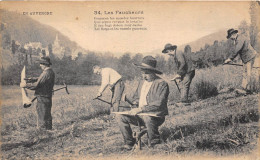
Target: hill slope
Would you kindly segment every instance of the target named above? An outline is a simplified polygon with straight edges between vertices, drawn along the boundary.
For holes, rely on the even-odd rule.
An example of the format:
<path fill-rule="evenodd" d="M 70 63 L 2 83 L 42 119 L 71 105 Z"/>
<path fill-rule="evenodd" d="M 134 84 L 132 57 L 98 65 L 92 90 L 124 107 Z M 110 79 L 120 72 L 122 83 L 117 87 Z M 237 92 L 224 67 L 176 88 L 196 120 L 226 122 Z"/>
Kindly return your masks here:
<path fill-rule="evenodd" d="M 213 44 L 215 40 L 219 41 L 219 42 L 223 40 L 225 41 L 226 39 L 226 29 L 224 29 L 210 34 L 206 36 L 200 38 L 194 41 L 178 46 L 177 51 L 177 52 L 184 51 L 184 49 L 186 45 L 190 45 L 192 49 L 192 53 L 193 52 L 199 51 L 202 47 L 203 49 L 205 45 L 206 44 L 212 45 Z M 161 54 L 162 51 L 164 46 L 163 45 L 161 49 L 157 49 L 145 54 L 156 56 L 154 55 Z"/>
<path fill-rule="evenodd" d="M 3 10 L 0 10 L 1 16 L 1 25 L 2 23 L 1 33 L 2 35 L 7 34 L 9 34 L 12 40 L 15 40 L 22 44 L 24 44 L 28 42 L 41 42 L 43 46 L 44 47 L 45 47 L 49 44 L 54 42 L 56 35 L 58 35 L 60 40 L 61 45 L 69 47 L 72 49 L 76 49 L 78 45 L 74 42 L 73 42 L 68 38 L 52 27 L 42 24 L 39 22 L 34 20 L 28 16 L 26 16 L 19 14 L 15 12 L 5 10 L 1 9 Z"/>
<path fill-rule="evenodd" d="M 11 54 L 11 43 L 13 39 L 15 41 L 23 47 L 26 43 L 33 42 L 40 42 L 43 48 L 47 48 L 49 44 L 53 44 L 58 35 L 60 46 L 64 48 L 67 56 L 74 54 L 77 52 L 87 52 L 83 48 L 77 45 L 77 43 L 72 41 L 67 37 L 52 27 L 41 23 L 27 16 L 22 15 L 18 13 L 1 9 L 0 11 L 1 19 L 1 32 L 0 32 L 2 40 L 1 46 L 2 52 L 2 66 L 7 67 L 13 63 L 17 63 L 18 58 L 17 55 Z M 60 57 L 62 55 L 55 55 Z"/>
<path fill-rule="evenodd" d="M 208 35 L 198 39 L 198 40 L 184 44 L 178 47 L 178 49 L 183 51 L 185 46 L 188 45 L 190 45 L 192 49 L 192 52 L 195 52 L 200 50 L 201 47 L 202 49 L 205 45 L 206 44 L 212 45 L 213 44 L 215 40 L 219 41 L 219 42 L 223 40 L 226 40 L 226 30 L 221 30 L 219 31 L 218 31 L 214 33 Z"/>

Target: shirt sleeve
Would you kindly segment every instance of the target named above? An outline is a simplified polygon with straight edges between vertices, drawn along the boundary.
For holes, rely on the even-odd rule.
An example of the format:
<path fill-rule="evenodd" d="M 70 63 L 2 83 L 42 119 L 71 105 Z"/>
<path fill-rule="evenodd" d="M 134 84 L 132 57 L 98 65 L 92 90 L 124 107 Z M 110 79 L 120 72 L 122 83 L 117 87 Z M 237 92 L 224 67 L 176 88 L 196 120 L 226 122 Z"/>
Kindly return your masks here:
<path fill-rule="evenodd" d="M 167 103 L 167 99 L 169 94 L 169 87 L 167 83 L 164 82 L 159 84 L 158 85 L 156 93 L 157 93 L 155 98 L 154 96 L 154 101 L 153 101 L 148 105 L 141 107 L 143 113 L 144 112 L 152 112 L 160 110 L 158 109 L 164 104 L 162 103 Z"/>
<path fill-rule="evenodd" d="M 110 79 L 110 73 L 106 71 L 102 70 L 101 73 L 102 78 L 101 85 L 99 91 L 99 93 L 101 93 L 105 90 L 109 83 Z"/>
<path fill-rule="evenodd" d="M 50 75 L 46 72 L 44 71 L 40 76 L 37 81 L 38 82 L 32 83 L 30 83 L 26 84 L 26 88 L 32 90 L 36 90 L 38 88 L 42 87 L 50 77 Z"/>
<path fill-rule="evenodd" d="M 141 88 L 141 81 L 140 83 L 139 81 L 138 86 L 136 89 L 133 93 L 134 94 L 128 95 L 126 95 L 126 98 L 130 100 L 133 104 L 137 104 L 137 107 L 139 102 L 139 98 L 138 91 L 140 86 Z"/>
<path fill-rule="evenodd" d="M 245 40 L 243 39 L 238 39 L 236 43 L 236 45 L 234 49 L 232 49 L 231 54 L 229 58 L 232 60 L 235 58 L 236 58 L 236 57 L 239 53 L 239 52 L 243 47 Z"/>

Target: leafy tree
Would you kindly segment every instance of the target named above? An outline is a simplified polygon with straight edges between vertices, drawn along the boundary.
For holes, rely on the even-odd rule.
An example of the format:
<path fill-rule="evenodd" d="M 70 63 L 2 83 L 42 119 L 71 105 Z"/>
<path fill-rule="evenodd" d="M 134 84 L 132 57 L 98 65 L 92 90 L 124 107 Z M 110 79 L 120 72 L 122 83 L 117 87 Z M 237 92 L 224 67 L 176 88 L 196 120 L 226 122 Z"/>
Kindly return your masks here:
<path fill-rule="evenodd" d="M 155 58 L 157 61 L 157 68 L 164 73 L 166 73 L 167 72 L 166 61 L 164 57 L 165 56 L 159 55 L 158 54 Z"/>
<path fill-rule="evenodd" d="M 260 35 L 258 26 L 259 24 L 259 3 L 255 2 L 257 1 L 253 1 L 251 2 L 250 3 L 250 9 L 249 13 L 250 13 L 251 22 L 249 31 L 250 33 L 250 37 L 251 45 L 256 49 L 259 54 L 260 50 L 260 46 L 259 41 Z"/>
<path fill-rule="evenodd" d="M 135 71 L 134 67 L 135 67 L 132 63 L 132 61 L 129 53 L 126 53 L 124 54 L 119 58 L 118 63 L 118 72 L 125 78 L 129 80 L 132 80 L 135 76 Z"/>
<path fill-rule="evenodd" d="M 15 40 L 12 40 L 12 46 L 11 44 L 12 48 L 12 54 L 15 54 L 16 50 L 16 47 Z"/>
<path fill-rule="evenodd" d="M 6 49 L 10 48 L 11 44 L 11 37 L 9 33 L 7 32 L 6 32 L 2 34 L 2 46 L 5 50 Z"/>
<path fill-rule="evenodd" d="M 246 21 L 244 20 L 242 21 L 241 21 L 240 25 L 238 27 L 239 33 L 248 37 L 249 35 L 249 27 Z"/>

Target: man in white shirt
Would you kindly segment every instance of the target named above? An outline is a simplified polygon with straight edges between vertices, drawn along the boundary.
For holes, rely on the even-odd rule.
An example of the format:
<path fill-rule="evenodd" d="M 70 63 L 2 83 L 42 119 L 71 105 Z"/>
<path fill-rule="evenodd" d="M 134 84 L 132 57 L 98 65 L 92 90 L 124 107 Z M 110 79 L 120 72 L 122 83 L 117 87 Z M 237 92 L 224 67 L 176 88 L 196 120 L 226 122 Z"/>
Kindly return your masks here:
<path fill-rule="evenodd" d="M 112 110 L 114 112 L 118 112 L 119 110 L 119 106 L 122 96 L 124 89 L 124 84 L 122 80 L 122 77 L 118 72 L 111 68 L 102 68 L 99 66 L 94 66 L 93 68 L 93 72 L 96 74 L 101 75 L 102 79 L 101 85 L 96 97 L 101 97 L 106 88 L 109 87 L 112 92 L 112 100 L 111 98 Z"/>

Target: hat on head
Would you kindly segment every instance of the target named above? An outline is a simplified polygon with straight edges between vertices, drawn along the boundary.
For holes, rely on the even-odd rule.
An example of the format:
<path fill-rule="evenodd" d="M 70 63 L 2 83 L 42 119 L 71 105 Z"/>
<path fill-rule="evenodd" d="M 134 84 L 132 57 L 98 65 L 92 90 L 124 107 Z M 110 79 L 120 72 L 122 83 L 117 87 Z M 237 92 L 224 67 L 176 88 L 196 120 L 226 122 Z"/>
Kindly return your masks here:
<path fill-rule="evenodd" d="M 173 51 L 177 49 L 177 46 L 175 45 L 173 45 L 169 43 L 168 44 L 167 43 L 162 51 L 162 53 L 167 53 L 167 50 L 173 50 Z"/>
<path fill-rule="evenodd" d="M 238 30 L 236 30 L 232 28 L 228 30 L 227 33 L 228 34 L 226 38 L 229 39 L 230 38 L 232 34 L 238 33 Z"/>
<path fill-rule="evenodd" d="M 40 60 L 37 61 L 41 64 L 48 65 L 52 65 L 52 64 L 49 57 L 41 57 Z"/>
<path fill-rule="evenodd" d="M 143 59 L 141 64 L 134 64 L 139 68 L 144 70 L 148 70 L 153 72 L 157 74 L 162 74 L 162 72 L 156 69 L 156 66 L 157 62 L 155 58 L 151 56 L 145 56 Z"/>

